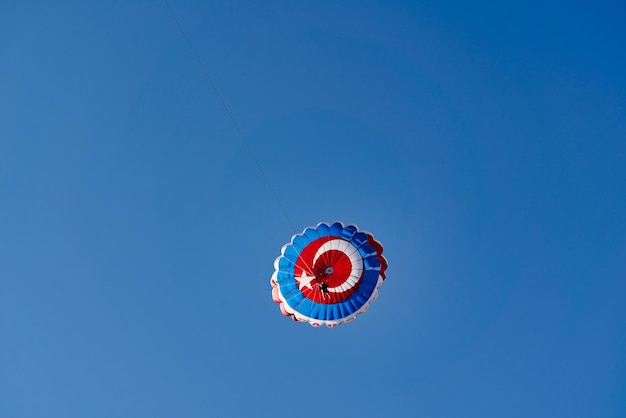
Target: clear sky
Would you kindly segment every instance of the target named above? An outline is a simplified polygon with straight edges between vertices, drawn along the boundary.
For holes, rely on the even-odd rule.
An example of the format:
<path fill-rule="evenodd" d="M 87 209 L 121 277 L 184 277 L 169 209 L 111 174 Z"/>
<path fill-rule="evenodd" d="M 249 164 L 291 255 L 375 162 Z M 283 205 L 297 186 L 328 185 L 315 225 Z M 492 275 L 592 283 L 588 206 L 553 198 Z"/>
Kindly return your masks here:
<path fill-rule="evenodd" d="M 296 229 L 337 219 L 371 231 L 384 246 L 389 263 L 387 279 L 368 313 L 335 329 L 318 329 L 283 317 L 269 294 L 273 262 L 294 232 L 162 1 L 67 1 L 1 2 L 0 8 L 0 414 L 3 418 L 330 417 L 626 417 L 626 28 L 626 8 L 618 1 L 441 2 L 437 1 L 168 1 L 217 86 Z"/>

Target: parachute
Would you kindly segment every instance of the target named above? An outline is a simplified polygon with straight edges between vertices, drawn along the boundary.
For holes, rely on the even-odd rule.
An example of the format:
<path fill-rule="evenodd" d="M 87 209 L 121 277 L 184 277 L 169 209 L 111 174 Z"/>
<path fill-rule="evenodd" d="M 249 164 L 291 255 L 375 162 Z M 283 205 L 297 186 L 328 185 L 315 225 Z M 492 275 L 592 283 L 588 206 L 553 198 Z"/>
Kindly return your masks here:
<path fill-rule="evenodd" d="M 371 302 L 377 298 L 379 288 L 385 279 L 387 262 L 382 253 L 384 248 L 369 232 L 361 231 L 354 225 L 345 225 L 339 221 L 332 224 L 320 223 L 315 227 L 308 227 L 300 234 L 294 235 L 289 243 L 282 247 L 281 254 L 274 262 L 275 270 L 270 280 L 273 301 L 280 305 L 281 312 L 295 320 L 307 322 L 316 327 L 323 325 L 331 327 L 354 320 L 356 316 L 367 311 Z"/>

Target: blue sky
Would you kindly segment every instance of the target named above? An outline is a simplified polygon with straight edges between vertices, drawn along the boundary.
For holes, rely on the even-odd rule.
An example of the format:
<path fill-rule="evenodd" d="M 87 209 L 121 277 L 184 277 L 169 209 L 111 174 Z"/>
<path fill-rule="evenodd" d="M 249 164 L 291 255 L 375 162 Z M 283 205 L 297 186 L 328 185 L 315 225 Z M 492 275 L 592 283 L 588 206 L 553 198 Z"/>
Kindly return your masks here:
<path fill-rule="evenodd" d="M 468 417 L 626 417 L 626 57 L 625 8 L 617 2 L 403 2 L 399 1 L 283 2 L 213 2 L 168 0 L 197 52 L 215 81 L 256 158 L 297 229 L 323 221 L 341 220 L 371 231 L 383 245 L 390 265 L 380 295 L 367 314 L 335 329 L 316 329 L 283 317 L 269 295 L 273 262 L 293 231 L 162 1 L 3 3 L 0 8 L 0 413 L 2 417 L 237 417 L 241 416 Z"/>

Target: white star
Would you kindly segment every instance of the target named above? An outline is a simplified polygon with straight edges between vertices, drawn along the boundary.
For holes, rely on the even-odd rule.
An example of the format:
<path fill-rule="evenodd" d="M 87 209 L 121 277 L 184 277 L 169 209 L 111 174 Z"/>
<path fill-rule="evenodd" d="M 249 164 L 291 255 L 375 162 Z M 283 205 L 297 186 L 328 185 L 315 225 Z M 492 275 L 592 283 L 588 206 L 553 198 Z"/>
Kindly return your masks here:
<path fill-rule="evenodd" d="M 312 281 L 316 279 L 316 277 L 314 276 L 308 276 L 304 270 L 303 271 L 301 277 L 298 277 L 299 287 L 301 291 L 303 287 L 307 287 L 312 290 L 311 280 Z"/>

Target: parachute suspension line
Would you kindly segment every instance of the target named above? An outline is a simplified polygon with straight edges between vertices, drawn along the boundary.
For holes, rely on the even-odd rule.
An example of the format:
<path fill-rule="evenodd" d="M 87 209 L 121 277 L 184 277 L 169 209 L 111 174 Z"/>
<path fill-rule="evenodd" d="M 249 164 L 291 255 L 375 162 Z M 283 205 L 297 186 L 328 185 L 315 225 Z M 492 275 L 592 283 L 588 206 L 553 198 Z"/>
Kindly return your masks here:
<path fill-rule="evenodd" d="M 274 188 L 271 184 L 267 176 L 260 163 L 254 154 L 244 135 L 213 80 L 199 56 L 167 0 L 163 0 L 171 16 L 189 47 L 205 77 L 207 79 L 238 134 L 239 138 L 245 146 L 250 156 L 256 165 L 259 171 L 266 183 L 269 189 L 295 234 L 298 232 L 295 226 L 278 196 Z"/>

